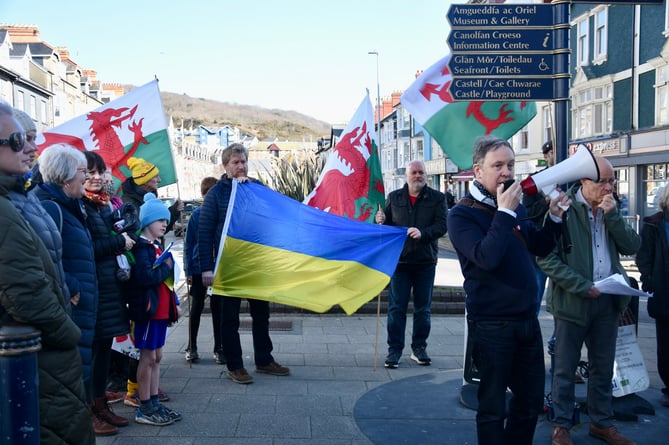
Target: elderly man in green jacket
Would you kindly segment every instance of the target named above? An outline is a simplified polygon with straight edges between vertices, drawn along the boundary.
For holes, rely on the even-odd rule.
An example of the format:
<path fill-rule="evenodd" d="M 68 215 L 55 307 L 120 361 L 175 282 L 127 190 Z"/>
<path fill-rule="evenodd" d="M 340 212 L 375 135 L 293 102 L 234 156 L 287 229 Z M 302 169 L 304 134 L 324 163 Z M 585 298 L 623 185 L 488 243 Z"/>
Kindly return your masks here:
<path fill-rule="evenodd" d="M 548 309 L 555 318 L 555 346 L 552 398 L 555 415 L 552 441 L 553 445 L 572 445 L 570 433 L 574 403 L 574 374 L 580 358 L 583 343 L 587 344 L 589 365 L 588 414 L 591 420 L 589 434 L 614 445 L 627 445 L 635 443 L 620 434 L 612 422 L 612 377 L 619 315 L 626 309 L 630 297 L 602 293 L 593 283 L 618 272 L 628 280 L 618 256 L 635 254 L 640 245 L 640 236 L 623 220 L 612 194 L 616 183 L 612 166 L 609 161 L 601 157 L 595 157 L 600 174 L 599 181 L 583 179 L 568 191 L 572 204 L 566 223 L 572 244 L 570 249 L 560 243 L 553 252 L 544 258 L 538 258 L 537 262 L 550 279 L 547 300 Z"/>

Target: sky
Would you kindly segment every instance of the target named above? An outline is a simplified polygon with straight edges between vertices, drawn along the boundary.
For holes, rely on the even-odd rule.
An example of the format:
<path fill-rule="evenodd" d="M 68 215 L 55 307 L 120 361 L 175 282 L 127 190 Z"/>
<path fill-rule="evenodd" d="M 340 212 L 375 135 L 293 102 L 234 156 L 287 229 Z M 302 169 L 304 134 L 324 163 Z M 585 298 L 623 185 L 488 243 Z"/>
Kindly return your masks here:
<path fill-rule="evenodd" d="M 157 77 L 162 91 L 233 103 L 296 111 L 333 124 L 344 123 L 351 119 L 369 88 L 371 104 L 376 105 L 377 91 L 377 56 L 367 52 L 378 51 L 378 83 L 382 97 L 389 97 L 392 92 L 405 90 L 415 78 L 416 71 L 425 69 L 448 53 L 447 39 L 449 28 L 446 16 L 451 3 L 465 3 L 465 0 L 342 0 L 328 2 L 317 0 L 244 0 L 237 2 L 214 0 L 167 1 L 119 0 L 108 2 L 73 0 L 0 0 L 0 24 L 37 24 L 42 40 L 53 46 L 66 46 L 70 52 L 70 58 L 82 68 L 95 70 L 101 82 L 142 85 Z"/>

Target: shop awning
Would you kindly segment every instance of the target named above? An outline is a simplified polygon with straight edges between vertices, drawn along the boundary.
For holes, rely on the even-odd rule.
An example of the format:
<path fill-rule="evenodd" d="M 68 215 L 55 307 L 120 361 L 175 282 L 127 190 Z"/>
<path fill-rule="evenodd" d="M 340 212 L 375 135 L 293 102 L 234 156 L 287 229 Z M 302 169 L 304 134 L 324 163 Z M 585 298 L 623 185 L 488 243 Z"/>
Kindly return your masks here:
<path fill-rule="evenodd" d="M 460 181 L 470 181 L 474 179 L 474 174 L 473 170 L 466 170 L 468 171 L 463 171 L 451 176 L 452 179 Z"/>

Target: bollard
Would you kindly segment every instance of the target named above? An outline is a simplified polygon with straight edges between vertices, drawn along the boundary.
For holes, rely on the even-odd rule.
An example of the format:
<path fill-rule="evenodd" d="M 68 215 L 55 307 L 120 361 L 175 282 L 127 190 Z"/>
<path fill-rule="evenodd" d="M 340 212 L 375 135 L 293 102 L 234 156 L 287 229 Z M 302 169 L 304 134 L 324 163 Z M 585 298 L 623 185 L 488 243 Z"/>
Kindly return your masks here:
<path fill-rule="evenodd" d="M 41 339 L 39 331 L 30 326 L 16 323 L 12 323 L 0 327 L 0 395 L 0 443 L 7 444 L 39 445 L 40 439 L 39 406 L 39 397 L 37 353 L 41 348 Z"/>

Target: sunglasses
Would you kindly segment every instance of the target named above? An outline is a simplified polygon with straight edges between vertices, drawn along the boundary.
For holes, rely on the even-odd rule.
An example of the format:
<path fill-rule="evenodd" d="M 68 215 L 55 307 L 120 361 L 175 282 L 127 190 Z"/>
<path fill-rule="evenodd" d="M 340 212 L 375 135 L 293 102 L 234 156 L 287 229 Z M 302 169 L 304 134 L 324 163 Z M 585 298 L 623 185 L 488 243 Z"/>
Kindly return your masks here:
<path fill-rule="evenodd" d="M 15 152 L 22 152 L 23 148 L 26 141 L 26 132 L 15 132 L 11 134 L 7 139 L 0 139 L 0 145 L 8 145 Z"/>

